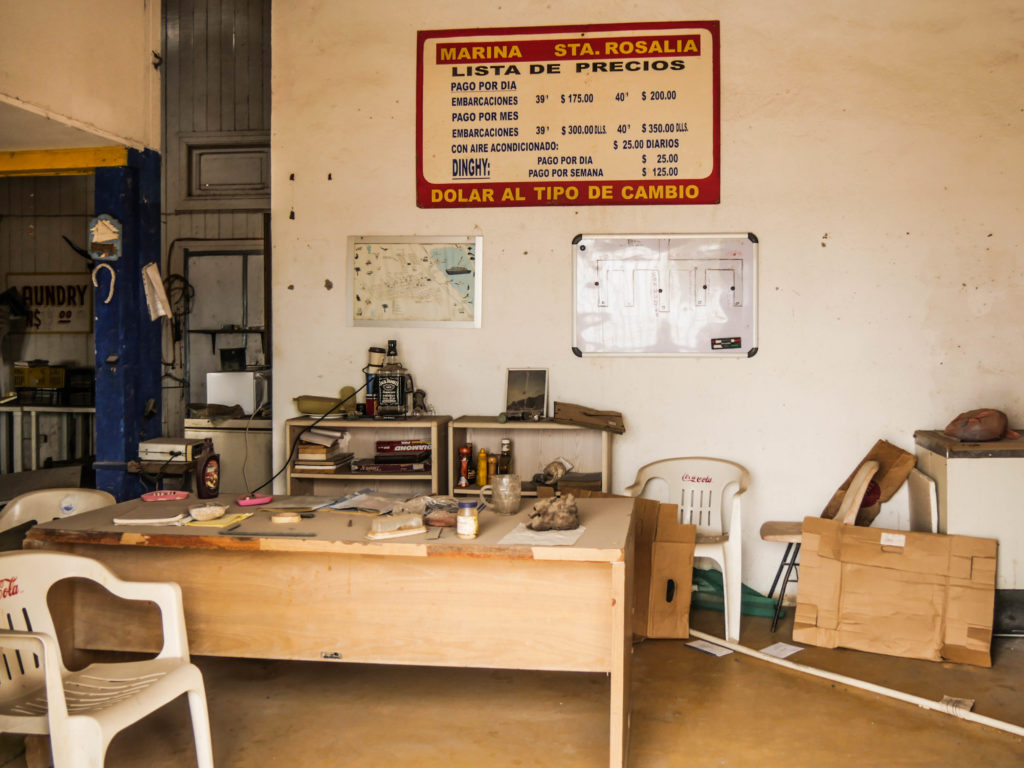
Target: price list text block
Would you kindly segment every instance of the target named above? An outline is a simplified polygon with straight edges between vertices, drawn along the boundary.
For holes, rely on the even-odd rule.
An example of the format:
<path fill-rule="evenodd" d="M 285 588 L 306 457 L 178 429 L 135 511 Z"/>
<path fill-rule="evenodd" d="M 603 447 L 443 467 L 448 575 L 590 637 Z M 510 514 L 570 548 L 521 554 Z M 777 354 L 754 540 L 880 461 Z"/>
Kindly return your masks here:
<path fill-rule="evenodd" d="M 418 36 L 417 151 L 417 200 L 419 207 L 459 207 L 585 205 L 717 204 L 720 198 L 719 61 L 718 22 L 710 21 L 568 27 L 421 31 Z"/>

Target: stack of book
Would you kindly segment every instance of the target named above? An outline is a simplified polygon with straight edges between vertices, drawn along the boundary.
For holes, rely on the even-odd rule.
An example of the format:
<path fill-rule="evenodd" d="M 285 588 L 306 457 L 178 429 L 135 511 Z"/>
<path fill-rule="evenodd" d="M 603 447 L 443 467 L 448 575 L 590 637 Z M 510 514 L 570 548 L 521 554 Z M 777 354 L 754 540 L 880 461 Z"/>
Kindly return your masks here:
<path fill-rule="evenodd" d="M 352 462 L 352 472 L 396 473 L 429 471 L 431 467 L 431 441 L 422 439 L 406 439 L 404 440 L 378 440 L 375 444 L 375 454 L 374 458 L 359 459 Z"/>
<path fill-rule="evenodd" d="M 345 450 L 345 434 L 342 430 L 320 429 L 310 429 L 300 437 L 295 461 L 293 465 L 293 471 L 299 473 L 335 474 L 349 471 L 353 458 L 353 452 Z"/>

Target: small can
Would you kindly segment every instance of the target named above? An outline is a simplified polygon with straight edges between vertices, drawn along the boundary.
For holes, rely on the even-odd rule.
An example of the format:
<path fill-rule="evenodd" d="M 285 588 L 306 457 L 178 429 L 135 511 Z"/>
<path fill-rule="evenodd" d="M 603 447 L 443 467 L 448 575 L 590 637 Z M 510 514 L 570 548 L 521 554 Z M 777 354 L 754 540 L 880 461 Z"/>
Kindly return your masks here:
<path fill-rule="evenodd" d="M 476 501 L 459 501 L 456 523 L 456 533 L 459 538 L 466 539 L 474 539 L 477 535 L 479 526 L 478 511 L 478 506 Z"/>

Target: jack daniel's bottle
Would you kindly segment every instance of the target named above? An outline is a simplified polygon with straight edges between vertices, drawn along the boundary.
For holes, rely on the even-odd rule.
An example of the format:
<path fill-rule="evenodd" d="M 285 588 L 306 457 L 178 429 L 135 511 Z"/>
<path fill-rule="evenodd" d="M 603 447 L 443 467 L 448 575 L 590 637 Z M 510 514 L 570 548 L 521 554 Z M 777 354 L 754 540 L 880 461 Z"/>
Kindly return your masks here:
<path fill-rule="evenodd" d="M 400 418 L 406 416 L 407 385 L 407 372 L 398 360 L 397 353 L 397 340 L 388 340 L 387 355 L 385 361 L 376 376 L 377 400 L 377 415 L 382 418 Z"/>

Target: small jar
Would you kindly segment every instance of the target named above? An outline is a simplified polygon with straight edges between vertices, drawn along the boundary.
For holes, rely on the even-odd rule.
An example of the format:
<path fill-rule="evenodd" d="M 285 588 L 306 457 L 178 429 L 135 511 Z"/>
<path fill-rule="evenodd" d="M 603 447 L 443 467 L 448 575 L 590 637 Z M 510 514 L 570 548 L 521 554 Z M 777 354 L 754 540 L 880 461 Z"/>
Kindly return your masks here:
<path fill-rule="evenodd" d="M 459 501 L 456 523 L 456 533 L 459 538 L 466 539 L 472 539 L 476 537 L 479 529 L 478 506 L 476 501 Z"/>

